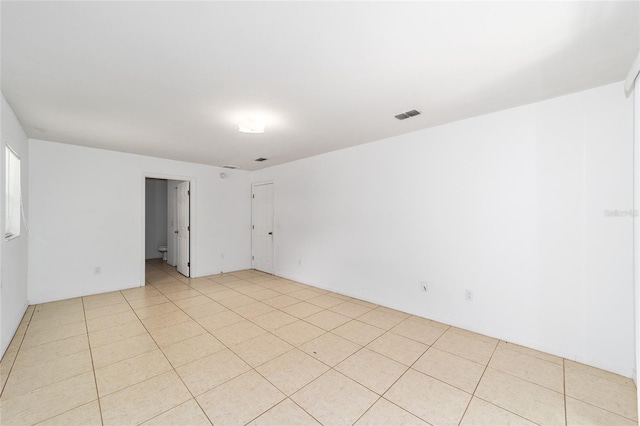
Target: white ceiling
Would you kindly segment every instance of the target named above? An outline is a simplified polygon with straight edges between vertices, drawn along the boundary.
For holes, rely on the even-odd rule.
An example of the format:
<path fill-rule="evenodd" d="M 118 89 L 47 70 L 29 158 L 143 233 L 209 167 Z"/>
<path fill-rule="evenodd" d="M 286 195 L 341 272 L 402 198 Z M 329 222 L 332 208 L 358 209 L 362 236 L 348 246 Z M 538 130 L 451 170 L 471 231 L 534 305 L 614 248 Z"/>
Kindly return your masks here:
<path fill-rule="evenodd" d="M 213 165 L 233 164 L 249 171 L 396 135 L 622 80 L 639 49 L 639 2 L 596 2 L 150 2 L 1 2 L 1 89 L 29 136 L 34 138 Z M 246 115 L 263 115 L 267 123 L 266 134 L 240 134 L 236 123 Z M 394 120 L 393 115 L 417 108 L 423 115 L 404 121 Z M 256 157 L 267 157 L 269 161 L 255 163 Z"/>

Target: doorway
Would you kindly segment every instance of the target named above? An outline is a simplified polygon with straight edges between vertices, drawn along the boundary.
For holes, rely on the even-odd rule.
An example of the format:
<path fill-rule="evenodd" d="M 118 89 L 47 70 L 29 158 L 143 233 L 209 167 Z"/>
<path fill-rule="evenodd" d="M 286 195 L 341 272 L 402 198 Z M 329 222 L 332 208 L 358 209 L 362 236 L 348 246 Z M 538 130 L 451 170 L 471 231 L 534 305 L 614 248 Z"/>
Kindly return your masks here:
<path fill-rule="evenodd" d="M 265 183 L 252 185 L 252 268 L 258 270 L 271 274 L 274 273 L 273 251 L 274 241 L 273 225 L 274 217 L 274 183 Z"/>
<path fill-rule="evenodd" d="M 144 181 L 144 237 L 144 269 L 143 282 L 146 282 L 146 274 L 149 266 L 159 268 L 172 275 L 190 277 L 191 267 L 191 231 L 192 225 L 191 208 L 191 190 L 192 182 L 187 180 L 177 180 L 145 176 Z"/>

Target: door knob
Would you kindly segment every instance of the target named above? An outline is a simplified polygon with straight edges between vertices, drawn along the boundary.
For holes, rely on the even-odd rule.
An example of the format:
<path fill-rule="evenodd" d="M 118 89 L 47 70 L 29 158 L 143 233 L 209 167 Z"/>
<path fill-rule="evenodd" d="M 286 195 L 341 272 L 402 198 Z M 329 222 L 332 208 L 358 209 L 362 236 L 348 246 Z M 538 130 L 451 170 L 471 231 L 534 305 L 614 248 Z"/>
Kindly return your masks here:
<path fill-rule="evenodd" d="M 270 232 L 267 234 L 272 235 L 273 235 L 273 232 Z"/>

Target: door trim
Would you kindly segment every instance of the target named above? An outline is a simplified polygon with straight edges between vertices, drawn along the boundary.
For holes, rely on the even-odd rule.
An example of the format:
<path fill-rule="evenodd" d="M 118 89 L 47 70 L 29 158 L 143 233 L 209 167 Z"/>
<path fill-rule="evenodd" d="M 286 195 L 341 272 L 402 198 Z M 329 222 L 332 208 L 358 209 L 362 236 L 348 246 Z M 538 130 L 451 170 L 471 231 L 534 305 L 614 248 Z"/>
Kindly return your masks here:
<path fill-rule="evenodd" d="M 275 180 L 267 180 L 253 183 L 252 182 L 250 195 L 251 205 L 251 221 L 250 225 L 251 239 L 251 250 L 250 255 L 253 259 L 250 259 L 251 268 L 255 269 L 254 265 L 253 252 L 253 231 L 252 227 L 253 223 L 253 195 L 255 187 L 269 184 L 273 184 L 272 198 L 272 210 L 273 208 L 272 217 L 274 232 L 272 239 L 272 270 L 270 274 L 276 275 L 276 243 L 278 235 L 275 229 L 276 220 L 275 211 L 276 213 Z"/>
<path fill-rule="evenodd" d="M 146 206 L 145 199 L 146 187 L 145 183 L 147 178 L 164 179 L 169 180 L 186 181 L 190 182 L 190 212 L 189 216 L 190 224 L 190 239 L 189 243 L 190 259 L 190 266 L 189 273 L 190 277 L 194 277 L 197 266 L 195 259 L 196 249 L 196 234 L 197 227 L 196 218 L 196 178 L 192 176 L 186 176 L 166 174 L 150 172 L 143 172 L 140 179 L 141 189 L 141 227 L 140 252 L 140 276 L 139 287 L 145 286 L 145 264 L 145 237 L 146 215 Z"/>

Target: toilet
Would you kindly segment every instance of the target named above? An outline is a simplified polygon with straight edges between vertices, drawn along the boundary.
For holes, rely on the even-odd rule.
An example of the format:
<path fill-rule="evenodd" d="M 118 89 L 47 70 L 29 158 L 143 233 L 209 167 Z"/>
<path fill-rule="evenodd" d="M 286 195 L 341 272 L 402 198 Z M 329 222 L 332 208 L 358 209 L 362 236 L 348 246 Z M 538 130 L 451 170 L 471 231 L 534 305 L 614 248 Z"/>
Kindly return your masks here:
<path fill-rule="evenodd" d="M 162 257 L 163 261 L 167 262 L 167 255 L 168 247 L 165 245 L 159 245 L 158 247 L 158 251 L 162 253 Z"/>

